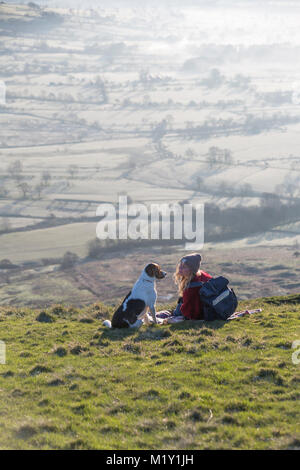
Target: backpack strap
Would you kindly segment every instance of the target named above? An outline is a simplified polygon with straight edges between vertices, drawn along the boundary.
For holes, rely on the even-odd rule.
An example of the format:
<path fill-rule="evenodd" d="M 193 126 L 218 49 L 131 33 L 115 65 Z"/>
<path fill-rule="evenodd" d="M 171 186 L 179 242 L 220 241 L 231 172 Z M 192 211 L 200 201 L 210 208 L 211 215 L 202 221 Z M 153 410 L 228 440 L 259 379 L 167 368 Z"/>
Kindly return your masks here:
<path fill-rule="evenodd" d="M 198 287 L 202 287 L 204 283 L 200 281 L 193 281 L 195 282 L 190 282 L 187 287 L 189 288 Z"/>

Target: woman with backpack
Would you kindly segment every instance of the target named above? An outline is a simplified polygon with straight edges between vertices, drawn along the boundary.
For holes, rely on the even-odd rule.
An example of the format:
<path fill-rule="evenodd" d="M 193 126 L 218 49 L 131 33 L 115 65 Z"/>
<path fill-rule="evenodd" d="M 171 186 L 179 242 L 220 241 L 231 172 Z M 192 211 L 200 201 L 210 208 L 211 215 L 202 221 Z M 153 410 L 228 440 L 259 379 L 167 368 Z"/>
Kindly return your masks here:
<path fill-rule="evenodd" d="M 184 319 L 197 320 L 203 319 L 203 305 L 200 299 L 199 292 L 199 287 L 189 287 L 189 282 L 206 282 L 212 278 L 212 276 L 204 271 L 200 270 L 201 259 L 201 255 L 197 253 L 192 253 L 181 258 L 177 264 L 175 274 L 173 275 L 174 281 L 178 288 L 179 297 L 177 306 L 172 315 L 182 315 L 186 318 Z"/>

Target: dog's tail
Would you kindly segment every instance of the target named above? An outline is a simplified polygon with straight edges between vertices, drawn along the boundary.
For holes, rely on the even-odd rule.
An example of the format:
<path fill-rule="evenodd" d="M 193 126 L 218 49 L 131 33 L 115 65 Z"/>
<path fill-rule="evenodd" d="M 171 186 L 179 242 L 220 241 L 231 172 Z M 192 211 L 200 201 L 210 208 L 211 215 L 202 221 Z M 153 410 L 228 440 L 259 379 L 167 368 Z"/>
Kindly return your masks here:
<path fill-rule="evenodd" d="M 103 325 L 109 328 L 112 328 L 111 321 L 109 320 L 105 320 L 104 322 L 103 320 Z"/>

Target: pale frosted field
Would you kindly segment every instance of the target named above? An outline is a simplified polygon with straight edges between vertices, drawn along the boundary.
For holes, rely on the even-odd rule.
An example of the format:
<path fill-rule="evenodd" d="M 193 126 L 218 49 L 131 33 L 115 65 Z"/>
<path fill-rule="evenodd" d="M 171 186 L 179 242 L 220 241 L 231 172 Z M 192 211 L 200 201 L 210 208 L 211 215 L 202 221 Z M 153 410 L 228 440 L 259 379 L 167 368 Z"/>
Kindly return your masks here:
<path fill-rule="evenodd" d="M 205 245 L 206 248 L 212 248 L 215 250 L 232 249 L 247 248 L 264 246 L 265 247 L 274 247 L 299 246 L 300 240 L 300 235 L 281 235 L 275 234 L 271 232 L 266 232 L 266 233 L 254 236 L 247 237 L 239 240 L 235 240 L 228 242 L 216 242 L 212 243 L 208 242 Z M 196 246 L 190 245 L 190 249 L 196 249 Z M 295 259 L 295 266 L 297 266 L 297 262 Z"/>
<path fill-rule="evenodd" d="M 92 11 L 75 1 L 70 11 L 70 3 L 50 2 L 54 12 L 62 16 L 63 22 L 47 29 L 12 33 L 5 27 L 0 36 L 0 80 L 5 81 L 7 92 L 6 104 L 0 107 L 0 190 L 5 187 L 10 194 L 0 199 L 0 218 L 8 218 L 12 227 L 31 225 L 34 217 L 79 217 L 95 215 L 97 204 L 103 202 L 117 203 L 119 194 L 126 194 L 135 202 L 177 202 L 186 200 L 205 203 L 212 202 L 222 207 L 259 205 L 261 193 L 282 191 L 284 197 L 300 197 L 300 66 L 297 60 L 300 44 L 300 8 L 296 2 L 256 5 L 225 2 L 219 7 L 200 6 L 192 8 L 175 3 L 167 11 L 161 6 L 129 9 L 106 1 Z M 0 236 L 0 257 L 18 260 L 60 255 L 69 249 L 82 255 L 87 238 L 94 238 L 95 224 L 86 223 Z M 283 236 L 276 232 L 238 241 L 232 241 L 231 246 L 293 244 L 297 235 Z M 2 4 L 0 8 L 0 20 L 32 20 L 40 14 L 32 8 Z M 15 160 L 22 162 L 24 181 L 30 186 L 31 196 L 24 200 L 16 182 L 7 176 L 7 167 Z M 236 189 L 250 183 L 254 197 L 218 194 L 218 189 L 224 183 Z M 214 146 L 220 151 L 229 150 L 232 157 L 230 164 L 218 163 L 211 166 L 208 161 L 209 152 Z M 40 181 L 44 171 L 50 171 L 51 180 L 38 199 L 35 187 Z M 155 129 L 165 121 L 167 125 L 159 138 L 155 133 Z M 69 172 L 70 165 L 76 165 L 77 171 L 72 179 Z M 26 215 L 27 219 L 18 219 L 16 215 Z M 206 186 L 197 183 L 201 177 Z M 247 118 L 254 124 L 247 127 Z"/>
<path fill-rule="evenodd" d="M 64 226 L 18 233 L 5 234 L 1 236 L 0 255 L 0 259 L 9 259 L 14 263 L 32 260 L 37 260 L 43 258 L 51 258 L 60 257 L 64 255 L 66 251 L 71 251 L 76 253 L 80 256 L 87 256 L 87 242 L 96 237 L 96 223 L 76 223 Z"/>

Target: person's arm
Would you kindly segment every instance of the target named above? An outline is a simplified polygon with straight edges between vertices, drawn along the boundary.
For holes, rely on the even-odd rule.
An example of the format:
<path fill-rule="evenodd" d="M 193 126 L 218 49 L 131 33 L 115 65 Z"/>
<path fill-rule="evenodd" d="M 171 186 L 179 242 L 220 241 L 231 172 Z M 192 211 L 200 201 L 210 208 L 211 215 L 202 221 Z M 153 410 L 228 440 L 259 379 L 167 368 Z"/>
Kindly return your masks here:
<path fill-rule="evenodd" d="M 179 297 L 177 303 L 176 308 L 171 311 L 172 315 L 176 316 L 181 315 L 181 311 L 180 308 L 182 301 L 182 297 Z"/>
<path fill-rule="evenodd" d="M 194 304 L 195 302 L 193 288 L 186 288 L 183 293 L 183 301 L 181 306 L 180 309 L 183 316 L 188 319 L 192 319 L 192 313 L 194 309 Z"/>

